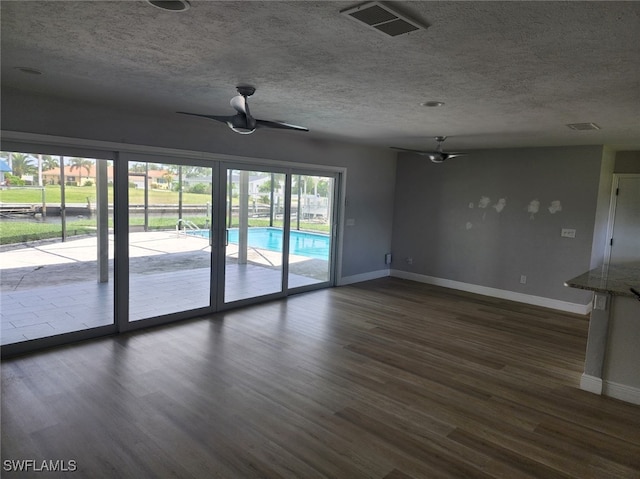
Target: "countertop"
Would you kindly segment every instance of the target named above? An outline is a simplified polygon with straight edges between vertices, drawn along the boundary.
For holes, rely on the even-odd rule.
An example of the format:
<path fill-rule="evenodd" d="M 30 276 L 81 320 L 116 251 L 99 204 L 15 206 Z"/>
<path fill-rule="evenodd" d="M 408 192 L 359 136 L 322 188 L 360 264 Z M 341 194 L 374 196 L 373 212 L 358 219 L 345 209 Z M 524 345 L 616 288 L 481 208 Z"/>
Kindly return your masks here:
<path fill-rule="evenodd" d="M 621 264 L 599 267 L 580 275 L 565 282 L 565 286 L 586 290 L 636 298 L 636 297 L 630 290 L 630 286 L 640 292 L 640 262 L 634 262 Z"/>

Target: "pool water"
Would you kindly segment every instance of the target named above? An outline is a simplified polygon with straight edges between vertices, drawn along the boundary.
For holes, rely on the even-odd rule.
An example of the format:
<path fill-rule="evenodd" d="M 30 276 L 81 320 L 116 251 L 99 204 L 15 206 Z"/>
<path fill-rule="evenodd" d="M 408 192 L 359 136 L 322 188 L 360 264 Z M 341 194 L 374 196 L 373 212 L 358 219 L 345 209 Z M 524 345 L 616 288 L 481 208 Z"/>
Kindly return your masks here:
<path fill-rule="evenodd" d="M 290 254 L 325 260 L 329 260 L 330 239 L 329 235 L 316 233 L 311 233 L 292 230 L 290 233 Z M 280 228 L 258 227 L 252 227 L 248 229 L 248 243 L 250 247 L 274 251 L 282 251 L 283 239 L 283 232 Z M 228 229 L 228 242 L 234 244 L 238 244 L 238 228 Z M 209 238 L 209 230 L 199 230 L 197 231 L 188 231 L 188 234 Z"/>

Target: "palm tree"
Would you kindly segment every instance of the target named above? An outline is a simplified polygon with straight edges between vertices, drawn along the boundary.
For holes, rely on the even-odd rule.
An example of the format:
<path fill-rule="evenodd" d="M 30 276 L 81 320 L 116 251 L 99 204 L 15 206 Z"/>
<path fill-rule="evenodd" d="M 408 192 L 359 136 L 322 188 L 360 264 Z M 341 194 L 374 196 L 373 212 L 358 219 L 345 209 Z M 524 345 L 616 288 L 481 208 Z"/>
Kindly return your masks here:
<path fill-rule="evenodd" d="M 49 155 L 40 155 L 42 156 L 42 160 L 43 170 L 47 171 L 59 167 L 59 162 L 51 156 Z"/>
<path fill-rule="evenodd" d="M 87 173 L 87 179 L 89 179 L 89 175 L 94 164 L 92 160 L 83 158 L 73 158 L 71 161 L 70 171 L 77 169 L 80 173 L 81 177 L 81 169 L 85 169 Z"/>
<path fill-rule="evenodd" d="M 21 177 L 25 175 L 36 173 L 37 170 L 35 165 L 32 162 L 33 158 L 26 154 L 20 153 L 12 153 L 12 173 L 14 176 Z"/>
<path fill-rule="evenodd" d="M 165 171 L 162 175 L 162 177 L 165 181 L 168 186 L 168 189 L 172 189 L 171 188 L 173 181 L 174 173 L 173 173 L 170 171 Z"/>

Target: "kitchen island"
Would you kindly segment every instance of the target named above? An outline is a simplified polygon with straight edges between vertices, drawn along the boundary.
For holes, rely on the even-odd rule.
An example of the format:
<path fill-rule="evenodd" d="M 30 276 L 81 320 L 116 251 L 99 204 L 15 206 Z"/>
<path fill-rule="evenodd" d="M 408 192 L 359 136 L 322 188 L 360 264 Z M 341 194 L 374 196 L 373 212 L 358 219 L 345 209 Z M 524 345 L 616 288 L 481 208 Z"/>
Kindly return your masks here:
<path fill-rule="evenodd" d="M 594 295 L 590 320 L 584 370 L 580 385 L 582 389 L 598 394 L 606 395 L 636 404 L 640 404 L 640 300 L 630 289 L 640 290 L 640 261 L 606 266 L 594 269 L 567 281 L 565 286 L 593 291 Z"/>

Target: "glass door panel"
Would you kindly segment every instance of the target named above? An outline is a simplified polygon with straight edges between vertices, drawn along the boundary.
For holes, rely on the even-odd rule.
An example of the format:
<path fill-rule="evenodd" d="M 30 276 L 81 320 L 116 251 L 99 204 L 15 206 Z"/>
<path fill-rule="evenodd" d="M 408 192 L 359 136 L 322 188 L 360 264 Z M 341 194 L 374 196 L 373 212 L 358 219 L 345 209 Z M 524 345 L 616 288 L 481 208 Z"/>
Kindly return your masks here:
<path fill-rule="evenodd" d="M 2 249 L 0 253 L 0 277 L 1 331 L 2 345 L 10 344 L 114 324 L 113 238 L 113 164 L 112 160 L 14 152 L 2 152 L 3 169 L 0 173 L 0 225 Z"/>
<path fill-rule="evenodd" d="M 283 262 L 283 231 L 285 180 L 285 174 L 266 171 L 252 171 L 228 168 L 227 173 L 225 272 L 224 293 L 224 302 L 227 303 L 282 292 Z"/>
<path fill-rule="evenodd" d="M 333 200 L 335 181 L 333 177 L 294 174 L 292 178 L 292 184 L 290 218 L 288 266 L 288 289 L 331 281 L 331 262 L 333 219 Z"/>
<path fill-rule="evenodd" d="M 128 166 L 129 188 L 129 322 L 190 310 L 209 307 L 211 303 L 211 253 L 213 168 L 187 165 L 130 161 Z"/>

